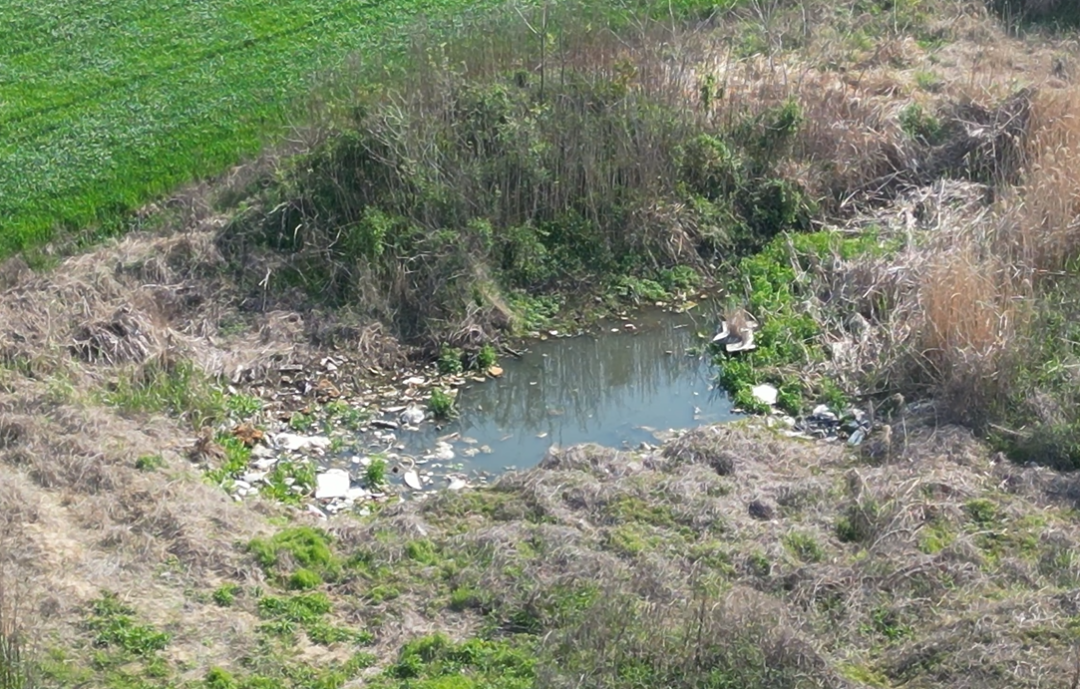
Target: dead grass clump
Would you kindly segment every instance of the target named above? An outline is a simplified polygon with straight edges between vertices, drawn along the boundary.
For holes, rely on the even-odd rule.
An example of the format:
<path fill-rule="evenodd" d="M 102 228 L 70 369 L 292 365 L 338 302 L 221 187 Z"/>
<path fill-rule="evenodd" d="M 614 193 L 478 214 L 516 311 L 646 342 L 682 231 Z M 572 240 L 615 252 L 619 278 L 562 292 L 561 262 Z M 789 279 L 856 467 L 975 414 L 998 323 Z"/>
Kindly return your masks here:
<path fill-rule="evenodd" d="M 25 634 L 21 617 L 25 613 L 24 606 L 20 605 L 20 597 L 14 586 L 9 580 L 9 573 L 7 567 L 0 567 L 0 686 L 4 689 L 26 689 L 30 687 L 38 686 L 38 679 L 34 674 L 26 643 Z M 7 545 L 2 540 L 0 545 Z"/>
<path fill-rule="evenodd" d="M 538 466 L 543 469 L 554 471 L 583 471 L 596 476 L 617 475 L 624 472 L 629 459 L 616 450 L 595 444 L 583 444 L 564 449 L 554 447 L 548 450 Z"/>
<path fill-rule="evenodd" d="M 39 521 L 40 516 L 39 497 L 18 473 L 0 465 L 0 541 L 6 542 L 10 539 L 16 539 L 23 536 L 23 525 Z M 15 549 L 6 548 L 3 555 L 0 555 L 0 562 L 5 562 L 15 554 Z"/>
<path fill-rule="evenodd" d="M 1066 89 L 1040 91 L 1033 102 L 1030 123 L 1023 141 L 1024 181 L 1011 193 L 1007 194 L 1003 202 L 1001 235 L 995 248 L 999 254 L 1038 276 L 1062 270 L 1068 262 L 1080 255 L 1080 171 L 1074 163 L 1080 151 L 1080 86 Z"/>
<path fill-rule="evenodd" d="M 0 414 L 0 450 L 3 450 L 15 447 L 26 440 L 28 435 L 28 426 L 30 422 L 30 418 L 4 414 Z"/>
<path fill-rule="evenodd" d="M 983 418 L 962 418 L 967 413 L 986 414 L 1010 380 L 1005 368 L 1011 349 L 1012 339 L 1023 332 L 1023 316 L 1017 311 L 1014 291 L 1000 268 L 978 258 L 972 246 L 961 246 L 932 265 L 925 272 L 920 290 L 923 319 L 918 346 L 919 362 L 945 402 L 965 400 L 967 408 L 950 407 L 961 411 L 960 420 L 978 423 Z"/>
<path fill-rule="evenodd" d="M 670 604 L 628 598 L 620 589 L 608 590 L 578 623 L 549 636 L 547 655 L 560 661 L 540 668 L 538 687 L 562 687 L 569 678 L 588 673 L 591 687 L 625 687 L 625 673 L 632 669 L 641 682 L 657 686 L 692 686 L 705 682 L 756 689 L 794 687 L 840 687 L 846 684 L 829 671 L 827 663 L 785 623 L 776 605 L 752 590 L 737 588 L 721 599 L 702 594 Z"/>
<path fill-rule="evenodd" d="M 153 329 L 140 314 L 126 306 L 119 309 L 107 320 L 89 323 L 78 327 L 75 331 L 72 352 L 89 363 L 103 363 L 114 364 L 130 362 L 141 362 L 147 358 L 156 345 L 153 339 Z"/>
<path fill-rule="evenodd" d="M 665 457 L 679 462 L 704 464 L 712 468 L 717 474 L 726 475 L 734 473 L 741 458 L 737 452 L 738 448 L 729 447 L 729 442 L 735 434 L 721 426 L 710 426 L 691 430 L 685 433 L 673 442 L 665 446 L 663 453 Z"/>

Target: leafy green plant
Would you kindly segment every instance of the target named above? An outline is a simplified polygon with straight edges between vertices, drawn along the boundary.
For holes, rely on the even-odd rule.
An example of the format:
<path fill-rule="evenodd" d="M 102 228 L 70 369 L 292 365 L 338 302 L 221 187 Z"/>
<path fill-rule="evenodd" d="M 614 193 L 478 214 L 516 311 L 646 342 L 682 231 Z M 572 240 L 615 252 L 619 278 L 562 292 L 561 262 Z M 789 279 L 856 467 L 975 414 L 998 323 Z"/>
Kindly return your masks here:
<path fill-rule="evenodd" d="M 437 366 L 439 373 L 446 375 L 454 375 L 462 373 L 463 369 L 462 358 L 463 354 L 461 349 L 444 345 L 441 349 L 437 362 Z"/>
<path fill-rule="evenodd" d="M 460 586 L 453 589 L 451 592 L 448 606 L 450 610 L 459 612 L 479 606 L 480 601 L 480 597 L 477 590 L 468 586 Z"/>
<path fill-rule="evenodd" d="M 357 630 L 331 625 L 324 622 L 315 622 L 305 626 L 305 631 L 309 639 L 314 643 L 327 646 L 337 643 L 368 644 L 374 642 L 374 635 L 365 630 Z"/>
<path fill-rule="evenodd" d="M 942 78 L 934 72 L 922 71 L 915 72 L 915 80 L 918 87 L 924 91 L 935 92 L 941 89 L 943 82 Z"/>
<path fill-rule="evenodd" d="M 147 656 L 165 648 L 170 640 L 170 636 L 149 626 L 136 623 L 133 618 L 135 611 L 130 607 L 120 602 L 115 593 L 104 592 L 101 597 L 92 602 L 90 607 L 91 615 L 87 621 L 87 626 L 96 633 L 94 644 L 103 647 L 116 647 L 137 656 Z"/>
<path fill-rule="evenodd" d="M 258 538 L 252 540 L 248 545 L 248 550 L 268 574 L 272 574 L 279 565 L 284 563 L 300 565 L 302 574 L 296 579 L 296 583 L 313 585 L 298 588 L 308 588 L 319 585 L 322 579 L 334 580 L 340 575 L 342 565 L 331 549 L 332 539 L 330 535 L 319 529 L 303 526 L 284 529 L 268 539 Z M 291 576 L 288 580 L 290 584 L 294 581 Z"/>
<path fill-rule="evenodd" d="M 235 601 L 236 596 L 240 591 L 240 587 L 235 584 L 225 584 L 213 591 L 211 595 L 211 600 L 220 607 L 230 607 Z"/>
<path fill-rule="evenodd" d="M 881 635 L 890 641 L 897 641 L 910 635 L 913 631 L 911 626 L 903 623 L 896 611 L 884 606 L 879 606 L 871 611 L 869 625 L 864 626 L 864 631 L 870 631 Z"/>
<path fill-rule="evenodd" d="M 278 619 L 297 624 L 308 624 L 319 622 L 331 609 L 331 604 L 329 598 L 320 592 L 295 595 L 290 597 L 279 597 L 267 596 L 260 599 L 257 606 L 260 617 L 270 619 Z"/>
<path fill-rule="evenodd" d="M 320 575 L 312 570 L 301 568 L 292 573 L 287 580 L 287 588 L 291 590 L 308 590 L 316 588 L 321 585 L 323 581 Z"/>
<path fill-rule="evenodd" d="M 365 470 L 364 481 L 368 488 L 375 490 L 385 486 L 387 480 L 386 476 L 387 468 L 386 460 L 381 457 L 375 456 L 371 460 Z"/>
<path fill-rule="evenodd" d="M 205 478 L 215 485 L 224 485 L 228 484 L 247 468 L 251 457 L 251 449 L 236 437 L 230 434 L 219 434 L 216 440 L 224 451 L 224 460 L 219 467 L 208 469 L 205 473 Z"/>
<path fill-rule="evenodd" d="M 204 682 L 206 689 L 236 689 L 238 684 L 234 676 L 227 671 L 219 667 L 212 667 L 207 672 L 204 678 Z"/>
<path fill-rule="evenodd" d="M 305 496 L 310 494 L 314 488 L 316 477 L 315 467 L 309 462 L 304 460 L 295 461 L 279 461 L 267 476 L 264 483 L 260 488 L 260 494 L 269 499 L 292 505 L 300 504 Z"/>
<path fill-rule="evenodd" d="M 482 370 L 487 370 L 496 364 L 498 359 L 496 350 L 491 344 L 486 343 L 480 348 L 476 358 L 477 367 Z"/>
<path fill-rule="evenodd" d="M 997 509 L 993 502 L 987 499 L 980 498 L 971 500 L 965 503 L 964 510 L 971 519 L 976 523 L 983 526 L 993 524 L 997 518 Z"/>
<path fill-rule="evenodd" d="M 297 412 L 291 415 L 288 422 L 290 429 L 298 433 L 304 433 L 309 432 L 314 428 L 316 421 L 314 414 L 306 414 L 302 412 Z"/>
<path fill-rule="evenodd" d="M 663 286 L 654 280 L 629 276 L 620 277 L 615 288 L 616 293 L 619 297 L 635 303 L 644 302 L 654 302 L 666 300 L 669 296 Z"/>
<path fill-rule="evenodd" d="M 326 404 L 323 409 L 328 419 L 339 424 L 345 428 L 353 430 L 358 429 L 368 417 L 368 414 L 363 410 L 341 400 L 335 400 Z"/>
<path fill-rule="evenodd" d="M 240 420 L 246 420 L 252 417 L 262 410 L 263 406 L 262 400 L 254 396 L 243 394 L 234 394 L 225 397 L 225 407 L 230 415 Z"/>
<path fill-rule="evenodd" d="M 945 132 L 944 128 L 939 119 L 932 114 L 927 112 L 917 103 L 911 103 L 900 112 L 900 124 L 903 131 L 911 137 L 931 145 L 940 143 Z"/>
<path fill-rule="evenodd" d="M 428 403 L 428 407 L 435 418 L 440 419 L 446 419 L 452 417 L 455 413 L 455 404 L 454 397 L 442 389 L 437 388 L 432 390 Z"/>

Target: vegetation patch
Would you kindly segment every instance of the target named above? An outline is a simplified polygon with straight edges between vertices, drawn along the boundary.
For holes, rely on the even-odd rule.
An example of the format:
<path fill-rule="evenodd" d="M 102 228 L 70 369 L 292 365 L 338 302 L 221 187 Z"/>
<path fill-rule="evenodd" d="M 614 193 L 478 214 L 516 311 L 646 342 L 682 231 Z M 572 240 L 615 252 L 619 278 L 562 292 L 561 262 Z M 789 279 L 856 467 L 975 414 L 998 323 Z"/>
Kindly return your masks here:
<path fill-rule="evenodd" d="M 304 526 L 298 526 L 281 530 L 269 539 L 254 539 L 248 544 L 248 549 L 268 574 L 287 577 L 286 582 L 299 584 L 295 588 L 313 588 L 323 580 L 332 581 L 340 576 L 343 562 L 333 553 L 331 537 L 322 530 Z"/>

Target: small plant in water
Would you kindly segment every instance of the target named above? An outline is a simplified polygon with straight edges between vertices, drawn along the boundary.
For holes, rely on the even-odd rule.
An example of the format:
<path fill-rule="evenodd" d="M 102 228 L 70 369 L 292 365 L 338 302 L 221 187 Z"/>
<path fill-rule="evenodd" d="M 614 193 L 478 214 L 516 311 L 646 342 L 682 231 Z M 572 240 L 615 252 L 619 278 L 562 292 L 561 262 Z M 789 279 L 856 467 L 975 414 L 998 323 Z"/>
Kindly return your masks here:
<path fill-rule="evenodd" d="M 448 393 L 441 389 L 434 389 L 431 394 L 428 405 L 434 417 L 438 419 L 443 419 L 450 418 L 454 413 L 454 398 Z"/>
<path fill-rule="evenodd" d="M 368 488 L 373 489 L 383 486 L 386 482 L 386 461 L 380 457 L 374 457 L 366 469 L 365 474 L 365 482 Z"/>

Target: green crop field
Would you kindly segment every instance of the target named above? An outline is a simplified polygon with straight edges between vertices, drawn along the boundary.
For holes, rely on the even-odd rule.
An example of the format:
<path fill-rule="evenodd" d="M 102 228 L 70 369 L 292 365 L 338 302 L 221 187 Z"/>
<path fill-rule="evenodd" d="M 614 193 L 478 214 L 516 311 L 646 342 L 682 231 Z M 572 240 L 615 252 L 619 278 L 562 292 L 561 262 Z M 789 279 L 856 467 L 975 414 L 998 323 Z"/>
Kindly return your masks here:
<path fill-rule="evenodd" d="M 79 229 L 95 223 L 114 223 L 121 213 L 200 175 L 214 174 L 258 149 L 288 121 L 289 104 L 305 94 L 316 77 L 338 66 L 349 56 L 381 51 L 406 36 L 405 28 L 419 16 L 443 16 L 496 1 L 492 0 L 109 0 L 5 0 L 0 11 L 0 256 L 45 242 L 59 229 Z"/>

